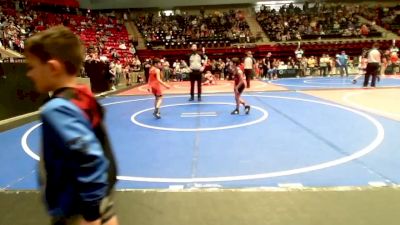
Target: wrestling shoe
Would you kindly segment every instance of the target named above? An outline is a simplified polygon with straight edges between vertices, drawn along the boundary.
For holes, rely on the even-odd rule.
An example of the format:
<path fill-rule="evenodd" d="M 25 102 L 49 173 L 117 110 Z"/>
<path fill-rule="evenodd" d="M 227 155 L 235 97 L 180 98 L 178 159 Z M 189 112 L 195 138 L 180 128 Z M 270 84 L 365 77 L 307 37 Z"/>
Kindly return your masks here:
<path fill-rule="evenodd" d="M 161 119 L 161 117 L 160 112 L 154 112 L 153 114 L 155 118 L 160 119 Z"/>
<path fill-rule="evenodd" d="M 236 109 L 230 113 L 232 114 L 230 115 L 235 115 L 239 114 L 239 110 L 237 109 Z"/>
<path fill-rule="evenodd" d="M 251 106 L 250 108 L 250 105 L 246 105 L 245 108 L 245 113 L 248 114 L 249 114 Z"/>

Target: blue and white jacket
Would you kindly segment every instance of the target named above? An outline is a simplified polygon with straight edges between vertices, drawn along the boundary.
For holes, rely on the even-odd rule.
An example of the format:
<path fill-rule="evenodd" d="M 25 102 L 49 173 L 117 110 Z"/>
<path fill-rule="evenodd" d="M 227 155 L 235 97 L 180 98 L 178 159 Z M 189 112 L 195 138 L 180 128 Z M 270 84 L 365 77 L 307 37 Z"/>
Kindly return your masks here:
<path fill-rule="evenodd" d="M 116 168 L 115 161 L 107 135 L 102 123 L 103 117 L 103 109 L 97 102 L 90 91 L 85 86 L 77 88 L 63 88 L 54 92 L 53 97 L 41 108 L 42 130 L 42 146 L 40 182 L 50 216 L 57 217 L 68 217 L 74 215 L 82 215 L 88 222 L 100 218 L 100 201 L 111 192 L 116 182 Z"/>

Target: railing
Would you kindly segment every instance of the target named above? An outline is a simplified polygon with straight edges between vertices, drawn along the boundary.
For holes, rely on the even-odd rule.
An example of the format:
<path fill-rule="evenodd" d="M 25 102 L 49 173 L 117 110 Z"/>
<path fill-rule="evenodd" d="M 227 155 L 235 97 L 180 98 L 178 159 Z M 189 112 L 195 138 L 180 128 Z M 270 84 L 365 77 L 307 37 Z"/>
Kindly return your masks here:
<path fill-rule="evenodd" d="M 344 49 L 348 55 L 355 56 L 360 55 L 365 48 L 369 49 L 374 42 L 378 42 L 383 50 L 390 48 L 392 44 L 392 40 L 380 38 L 377 39 L 363 39 L 359 40 L 337 39 L 333 39 L 327 42 L 318 40 L 301 42 L 301 48 L 305 51 L 305 55 L 308 56 L 313 55 L 318 56 L 322 54 L 336 54 Z M 269 52 L 270 52 L 277 57 L 281 57 L 294 56 L 294 52 L 298 46 L 298 42 L 291 42 L 270 43 L 262 44 L 233 44 L 229 47 L 209 48 L 205 48 L 205 53 L 209 58 L 232 57 L 243 57 L 246 51 L 252 51 L 255 57 L 264 57 Z M 184 49 L 164 49 L 142 50 L 138 50 L 137 53 L 141 59 L 145 58 L 160 57 L 166 56 L 168 58 L 181 58 L 185 59 L 192 51 L 188 48 Z M 396 46 L 400 47 L 399 42 Z"/>

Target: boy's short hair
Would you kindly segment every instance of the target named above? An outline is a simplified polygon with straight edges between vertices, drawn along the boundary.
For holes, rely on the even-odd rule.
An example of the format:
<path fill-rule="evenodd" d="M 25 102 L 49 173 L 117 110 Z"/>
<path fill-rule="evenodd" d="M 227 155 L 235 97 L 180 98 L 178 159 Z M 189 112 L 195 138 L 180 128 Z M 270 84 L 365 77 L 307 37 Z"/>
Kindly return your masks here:
<path fill-rule="evenodd" d="M 152 60 L 152 64 L 155 65 L 160 62 L 161 62 L 160 58 L 155 58 Z"/>
<path fill-rule="evenodd" d="M 64 64 L 67 73 L 71 75 L 76 75 L 80 70 L 83 64 L 84 58 L 84 49 L 81 41 L 78 36 L 74 34 L 71 30 L 66 27 L 62 26 L 56 26 L 41 32 L 37 33 L 31 37 L 26 40 L 25 47 L 25 53 L 31 54 L 37 57 L 44 63 L 52 59 L 58 60 Z"/>

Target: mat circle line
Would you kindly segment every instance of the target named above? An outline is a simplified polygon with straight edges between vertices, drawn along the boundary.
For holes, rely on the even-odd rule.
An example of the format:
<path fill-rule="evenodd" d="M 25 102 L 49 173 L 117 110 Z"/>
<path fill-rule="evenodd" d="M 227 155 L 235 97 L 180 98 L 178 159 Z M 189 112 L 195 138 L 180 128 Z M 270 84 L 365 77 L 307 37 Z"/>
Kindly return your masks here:
<path fill-rule="evenodd" d="M 364 156 L 375 150 L 383 141 L 385 132 L 381 123 L 367 114 L 357 110 L 336 104 L 314 100 L 290 97 L 267 95 L 242 95 L 244 96 L 266 98 L 287 99 L 291 100 L 308 102 L 330 106 L 349 111 L 365 118 L 374 125 L 377 131 L 376 137 L 366 146 L 350 155 L 333 160 L 309 166 L 286 170 L 264 173 L 252 174 L 233 176 L 211 177 L 183 178 L 146 177 L 128 176 L 120 175 L 116 177 L 120 180 L 139 182 L 171 183 L 192 183 L 215 182 L 237 181 L 261 179 L 293 175 L 329 168 L 355 160 Z M 30 149 L 27 143 L 27 138 L 31 132 L 41 125 L 41 122 L 27 130 L 21 139 L 21 144 L 25 152 L 34 159 L 39 160 L 39 156 Z M 154 99 L 152 98 L 146 98 L 144 99 L 138 99 L 107 103 L 102 105 L 110 105 Z M 167 98 L 187 97 L 185 96 L 168 96 Z M 231 95 L 207 95 L 210 96 L 227 96 L 231 97 Z"/>
<path fill-rule="evenodd" d="M 268 112 L 265 110 L 261 108 L 256 106 L 251 106 L 252 110 L 256 109 L 262 112 L 263 114 L 259 119 L 245 123 L 233 125 L 217 127 L 194 128 L 184 128 L 164 127 L 154 126 L 142 123 L 136 120 L 136 117 L 140 114 L 149 111 L 154 110 L 154 108 L 149 108 L 139 111 L 135 113 L 131 116 L 131 121 L 135 124 L 142 127 L 151 129 L 169 131 L 185 132 L 204 131 L 220 130 L 229 129 L 253 125 L 261 122 L 267 119 L 268 117 Z M 184 103 L 165 105 L 160 107 L 160 108 L 164 108 L 177 106 L 190 105 L 231 105 L 235 106 L 236 104 L 232 103 L 220 102 L 205 102 L 203 103 Z"/>

